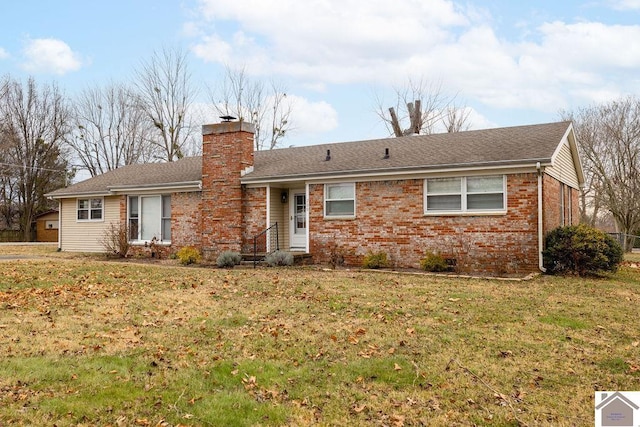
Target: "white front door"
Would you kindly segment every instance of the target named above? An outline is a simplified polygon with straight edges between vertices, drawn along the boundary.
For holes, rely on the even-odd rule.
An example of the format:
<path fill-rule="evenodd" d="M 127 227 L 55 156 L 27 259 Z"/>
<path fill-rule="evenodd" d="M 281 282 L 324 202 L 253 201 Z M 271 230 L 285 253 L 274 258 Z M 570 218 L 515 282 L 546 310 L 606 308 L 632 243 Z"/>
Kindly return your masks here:
<path fill-rule="evenodd" d="M 301 190 L 291 190 L 290 193 L 289 203 L 290 209 L 290 245 L 291 249 L 306 250 L 307 216 L 307 212 L 306 193 L 304 189 Z"/>

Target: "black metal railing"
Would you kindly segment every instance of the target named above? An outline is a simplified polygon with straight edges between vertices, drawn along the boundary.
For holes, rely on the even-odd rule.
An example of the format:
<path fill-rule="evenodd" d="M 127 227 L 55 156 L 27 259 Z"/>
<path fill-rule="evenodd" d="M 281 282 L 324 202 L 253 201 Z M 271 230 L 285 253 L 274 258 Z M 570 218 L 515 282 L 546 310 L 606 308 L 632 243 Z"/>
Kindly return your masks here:
<path fill-rule="evenodd" d="M 258 260 L 258 253 L 266 255 L 270 253 L 279 250 L 278 224 L 277 222 L 254 237 L 254 247 L 253 260 L 254 268 L 256 267 Z"/>

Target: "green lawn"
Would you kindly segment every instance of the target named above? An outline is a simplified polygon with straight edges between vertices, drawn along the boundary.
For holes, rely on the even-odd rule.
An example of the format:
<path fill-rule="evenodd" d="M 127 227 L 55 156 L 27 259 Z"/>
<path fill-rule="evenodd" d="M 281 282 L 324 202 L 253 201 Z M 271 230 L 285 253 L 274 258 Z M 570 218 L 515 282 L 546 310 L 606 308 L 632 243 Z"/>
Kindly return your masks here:
<path fill-rule="evenodd" d="M 51 257 L 47 250 L 40 250 L 41 259 L 0 262 L 0 425 L 141 425 L 243 426 L 248 425 L 510 425 L 592 425 L 595 390 L 640 390 L 640 269 L 625 265 L 615 276 L 601 279 L 560 278 L 543 276 L 527 281 L 467 279 L 360 271 L 326 271 L 314 268 L 250 269 L 224 270 L 105 261 L 94 257 Z"/>

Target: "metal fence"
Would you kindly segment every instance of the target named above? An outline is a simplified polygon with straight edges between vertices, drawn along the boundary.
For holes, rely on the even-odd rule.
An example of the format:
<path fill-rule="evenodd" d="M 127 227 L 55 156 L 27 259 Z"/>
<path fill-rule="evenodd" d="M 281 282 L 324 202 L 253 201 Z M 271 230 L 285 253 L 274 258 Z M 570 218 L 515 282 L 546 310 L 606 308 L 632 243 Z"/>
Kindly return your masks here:
<path fill-rule="evenodd" d="M 631 247 L 634 248 L 640 248 L 640 236 L 636 235 L 632 235 L 623 233 L 608 233 L 613 237 L 624 247 L 625 240 L 630 239 L 632 240 L 632 244 Z"/>

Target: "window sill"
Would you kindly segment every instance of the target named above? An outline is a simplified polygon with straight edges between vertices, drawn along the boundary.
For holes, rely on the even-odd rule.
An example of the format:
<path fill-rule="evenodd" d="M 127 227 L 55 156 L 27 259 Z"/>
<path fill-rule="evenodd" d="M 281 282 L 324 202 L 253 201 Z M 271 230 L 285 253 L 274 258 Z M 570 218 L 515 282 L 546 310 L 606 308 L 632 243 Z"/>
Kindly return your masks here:
<path fill-rule="evenodd" d="M 327 220 L 352 220 L 356 219 L 355 215 L 351 216 L 324 216 L 324 219 Z"/>
<path fill-rule="evenodd" d="M 103 223 L 105 222 L 104 219 L 76 219 L 76 222 L 79 223 Z"/>
<path fill-rule="evenodd" d="M 152 244 L 150 241 L 129 241 L 129 244 L 133 246 L 148 247 Z M 159 246 L 169 246 L 171 245 L 171 241 L 155 241 L 153 244 Z"/>
<path fill-rule="evenodd" d="M 507 214 L 506 210 L 501 211 L 467 211 L 463 212 L 457 211 L 453 211 L 425 212 L 423 216 L 429 217 L 452 216 L 503 216 Z"/>

